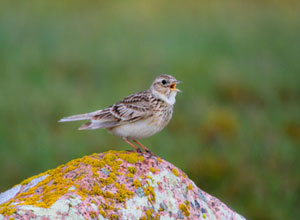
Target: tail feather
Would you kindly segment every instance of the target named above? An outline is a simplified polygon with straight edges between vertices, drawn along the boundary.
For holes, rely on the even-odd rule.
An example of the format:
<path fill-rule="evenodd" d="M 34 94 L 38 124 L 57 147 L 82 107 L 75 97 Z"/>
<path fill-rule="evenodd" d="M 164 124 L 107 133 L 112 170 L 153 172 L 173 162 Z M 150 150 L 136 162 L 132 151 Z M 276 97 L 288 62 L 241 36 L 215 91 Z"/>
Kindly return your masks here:
<path fill-rule="evenodd" d="M 92 123 L 93 122 L 88 122 L 82 125 L 82 126 L 77 129 L 80 130 L 91 129 L 89 128 Z"/>
<path fill-rule="evenodd" d="M 99 121 L 93 120 L 84 124 L 79 128 L 77 129 L 80 130 L 89 130 L 103 128 L 109 128 L 117 126 L 120 123 L 117 121 Z"/>
<path fill-rule="evenodd" d="M 76 121 L 83 120 L 87 120 L 91 119 L 91 115 L 90 113 L 86 113 L 86 114 L 75 115 L 67 117 L 65 117 L 59 120 L 58 122 L 63 122 Z"/>
<path fill-rule="evenodd" d="M 107 128 L 114 127 L 119 125 L 119 121 L 117 120 L 113 121 L 97 119 L 94 119 L 94 116 L 100 113 L 103 110 L 98 110 L 98 111 L 87 113 L 78 115 L 68 116 L 70 117 L 65 117 L 59 120 L 59 122 L 66 122 L 75 121 L 86 120 L 90 120 L 90 121 L 82 125 L 79 129 L 80 130 L 94 129 L 103 128 Z"/>

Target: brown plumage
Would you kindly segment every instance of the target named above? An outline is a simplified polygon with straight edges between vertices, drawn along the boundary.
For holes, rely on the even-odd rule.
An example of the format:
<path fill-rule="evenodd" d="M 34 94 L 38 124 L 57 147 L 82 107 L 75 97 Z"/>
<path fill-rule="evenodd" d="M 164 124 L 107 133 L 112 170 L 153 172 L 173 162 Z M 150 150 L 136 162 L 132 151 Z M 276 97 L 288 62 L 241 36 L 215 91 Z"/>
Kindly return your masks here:
<path fill-rule="evenodd" d="M 126 97 L 121 101 L 105 109 L 89 113 L 67 117 L 60 120 L 59 122 L 75 121 L 82 120 L 91 120 L 78 129 L 82 130 L 104 128 L 114 135 L 122 137 L 124 140 L 136 149 L 136 146 L 128 141 L 132 140 L 145 150 L 150 151 L 139 142 L 136 140 L 148 137 L 162 130 L 169 122 L 172 116 L 176 93 L 179 91 L 175 85 L 181 82 L 177 80 L 172 76 L 164 74 L 156 78 L 149 89 Z"/>

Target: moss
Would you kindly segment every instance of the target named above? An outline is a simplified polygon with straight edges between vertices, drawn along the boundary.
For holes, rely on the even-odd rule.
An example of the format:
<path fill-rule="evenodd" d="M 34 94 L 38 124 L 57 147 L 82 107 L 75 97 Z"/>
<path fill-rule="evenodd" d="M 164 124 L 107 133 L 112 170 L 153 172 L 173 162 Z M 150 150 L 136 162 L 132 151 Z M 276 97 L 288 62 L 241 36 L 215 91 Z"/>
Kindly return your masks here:
<path fill-rule="evenodd" d="M 175 168 L 173 168 L 172 171 L 175 176 L 179 176 L 178 170 Z"/>

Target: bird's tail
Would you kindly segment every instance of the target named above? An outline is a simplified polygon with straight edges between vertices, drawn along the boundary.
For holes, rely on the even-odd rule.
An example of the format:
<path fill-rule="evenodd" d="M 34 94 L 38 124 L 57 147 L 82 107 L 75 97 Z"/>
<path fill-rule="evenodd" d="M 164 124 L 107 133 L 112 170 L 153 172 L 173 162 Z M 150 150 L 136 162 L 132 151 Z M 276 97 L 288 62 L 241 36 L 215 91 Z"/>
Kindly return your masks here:
<path fill-rule="evenodd" d="M 99 110 L 94 112 L 77 115 L 69 116 L 70 117 L 65 117 L 59 120 L 58 122 L 66 122 L 75 121 L 86 120 L 90 120 L 90 121 L 82 125 L 79 129 L 80 130 L 94 129 L 103 128 L 107 128 L 116 126 L 119 122 L 118 120 L 112 120 L 114 121 L 108 120 L 94 119 L 94 116 L 100 113 L 101 113 L 102 110 Z"/>
<path fill-rule="evenodd" d="M 74 116 L 65 117 L 59 120 L 58 122 L 64 122 L 75 121 L 86 120 L 90 120 L 92 115 L 91 113 L 84 113 L 86 114 L 72 115 Z"/>

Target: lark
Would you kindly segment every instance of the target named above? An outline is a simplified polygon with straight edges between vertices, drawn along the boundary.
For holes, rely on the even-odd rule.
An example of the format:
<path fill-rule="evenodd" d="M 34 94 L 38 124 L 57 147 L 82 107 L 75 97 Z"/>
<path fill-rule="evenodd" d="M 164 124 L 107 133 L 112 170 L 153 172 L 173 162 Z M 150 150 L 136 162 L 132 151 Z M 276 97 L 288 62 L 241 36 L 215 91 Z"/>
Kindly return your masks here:
<path fill-rule="evenodd" d="M 64 122 L 84 120 L 90 120 L 78 129 L 80 130 L 97 129 L 103 128 L 112 134 L 120 137 L 137 151 L 141 151 L 140 147 L 147 152 L 151 154 L 151 151 L 141 143 L 138 140 L 149 137 L 161 131 L 171 120 L 173 112 L 173 107 L 176 101 L 176 94 L 181 91 L 175 86 L 182 82 L 177 80 L 172 75 L 162 74 L 157 77 L 151 85 L 150 89 L 137 93 L 128 96 L 119 102 L 104 109 L 99 110 L 92 112 L 63 118 L 58 122 Z"/>

